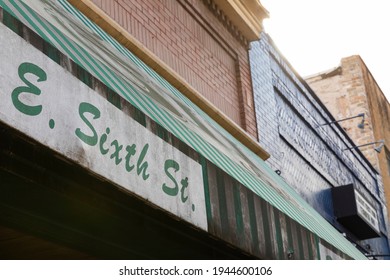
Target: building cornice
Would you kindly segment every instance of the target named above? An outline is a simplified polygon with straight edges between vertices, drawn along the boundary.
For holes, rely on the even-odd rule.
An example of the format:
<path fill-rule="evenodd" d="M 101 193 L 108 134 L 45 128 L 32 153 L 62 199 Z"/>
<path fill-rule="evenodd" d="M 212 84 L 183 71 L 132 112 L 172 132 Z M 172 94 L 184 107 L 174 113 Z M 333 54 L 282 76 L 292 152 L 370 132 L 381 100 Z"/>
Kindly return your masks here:
<path fill-rule="evenodd" d="M 253 41 L 258 40 L 263 29 L 263 20 L 269 16 L 268 12 L 261 4 L 259 0 L 209 0 L 210 2 L 213 1 L 218 7 L 226 16 L 238 29 L 248 41 Z"/>

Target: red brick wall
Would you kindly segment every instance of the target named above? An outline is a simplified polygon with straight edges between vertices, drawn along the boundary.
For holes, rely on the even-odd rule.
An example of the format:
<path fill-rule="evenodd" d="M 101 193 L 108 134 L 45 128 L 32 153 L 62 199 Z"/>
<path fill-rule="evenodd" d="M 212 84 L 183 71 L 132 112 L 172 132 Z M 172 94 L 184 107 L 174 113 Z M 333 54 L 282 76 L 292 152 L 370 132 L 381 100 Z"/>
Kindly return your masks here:
<path fill-rule="evenodd" d="M 155 54 L 188 82 L 192 86 L 235 122 L 252 135 L 257 136 L 250 75 L 248 52 L 245 43 L 240 42 L 227 28 L 227 23 L 217 18 L 213 9 L 208 7 L 202 0 L 116 0 L 112 1 L 98 0 L 93 0 L 94 3 L 124 28 L 147 48 Z"/>

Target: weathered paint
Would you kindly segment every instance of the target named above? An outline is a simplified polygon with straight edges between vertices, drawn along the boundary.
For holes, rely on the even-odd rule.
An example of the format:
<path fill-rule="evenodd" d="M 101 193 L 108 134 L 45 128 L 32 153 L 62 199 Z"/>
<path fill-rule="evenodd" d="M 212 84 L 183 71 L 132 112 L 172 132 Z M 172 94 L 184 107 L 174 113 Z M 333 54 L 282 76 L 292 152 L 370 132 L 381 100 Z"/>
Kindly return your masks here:
<path fill-rule="evenodd" d="M 267 259 L 288 259 L 291 252 L 290 259 L 318 259 L 318 247 L 317 243 L 318 237 L 309 232 L 296 222 L 245 188 L 221 171 L 205 159 L 205 167 L 202 169 L 207 170 L 207 177 L 204 172 L 204 178 L 207 178 L 207 185 L 210 195 L 210 205 L 209 232 L 214 235 L 260 258 Z"/>
<path fill-rule="evenodd" d="M 321 215 L 334 227 L 340 232 L 350 233 L 347 229 L 335 219 L 331 192 L 332 188 L 353 183 L 362 194 L 377 211 L 382 237 L 361 241 L 352 233 L 348 239 L 357 244 L 356 248 L 363 250 L 368 243 L 373 251 L 381 251 L 388 246 L 387 230 L 384 222 L 386 209 L 382 207 L 381 191 L 382 187 L 375 171 L 359 153 L 345 153 L 342 149 L 353 145 L 341 125 L 335 124 L 324 126 L 318 126 L 333 120 L 329 113 L 310 88 L 294 71 L 277 49 L 272 40 L 267 34 L 263 34 L 261 40 L 253 43 L 250 51 L 252 76 L 255 104 L 259 134 L 259 141 L 273 155 L 267 162 L 272 169 L 280 171 L 280 176 L 289 184 Z M 316 235 L 321 236 L 317 231 Z"/>
<path fill-rule="evenodd" d="M 0 48 L 4 54 L 1 65 L 0 88 L 2 96 L 0 119 L 88 169 L 110 180 L 203 229 L 207 229 L 207 223 L 203 190 L 201 166 L 141 126 L 80 82 L 43 54 L 30 46 L 3 25 L 0 25 Z M 84 71 L 77 71 L 77 77 L 87 85 L 92 86 L 92 76 Z M 145 115 L 138 116 L 144 123 Z"/>
<path fill-rule="evenodd" d="M 275 234 L 277 246 L 278 256 L 279 259 L 284 259 L 284 253 L 282 236 L 280 219 L 278 211 L 275 208 L 273 213 L 274 215 L 275 226 L 275 230 L 276 236 Z"/>
<path fill-rule="evenodd" d="M 2 19 L 3 23 L 9 28 L 13 31 L 18 34 L 21 34 L 22 26 L 20 25 L 18 20 L 16 19 L 11 15 L 7 12 L 3 10 Z"/>
<path fill-rule="evenodd" d="M 208 224 L 211 224 L 212 217 L 210 201 L 210 200 L 209 179 L 206 159 L 202 156 L 200 156 L 200 162 L 202 166 L 203 183 L 205 196 L 205 202 L 207 218 Z"/>
<path fill-rule="evenodd" d="M 240 213 L 241 211 L 242 218 L 241 216 L 242 221 L 240 223 L 242 222 L 243 228 L 243 233 L 240 237 L 242 246 L 247 251 L 253 253 L 255 247 L 253 243 L 252 242 L 252 231 L 250 219 L 251 214 L 250 212 L 248 202 L 247 204 L 249 193 L 253 193 L 250 191 L 242 185 L 235 181 L 235 186 L 237 186 L 237 191 L 238 189 L 239 194 L 241 209 Z"/>
<path fill-rule="evenodd" d="M 244 225 L 243 220 L 243 206 L 241 203 L 240 191 L 237 182 L 233 182 L 233 189 L 232 187 L 233 195 L 233 201 L 235 218 L 236 232 L 242 244 L 245 242 L 246 238 L 243 238 L 245 233 Z"/>
<path fill-rule="evenodd" d="M 298 227 L 296 229 L 296 238 L 298 241 L 299 259 L 304 259 L 305 257 L 303 243 L 301 231 L 301 229 L 302 228 Z"/>
<path fill-rule="evenodd" d="M 210 204 L 211 206 L 211 218 L 209 226 L 209 231 L 217 236 L 223 236 L 222 233 L 222 227 L 220 215 L 219 205 L 219 201 L 220 199 L 218 193 L 217 181 L 216 168 L 207 161 L 207 171 L 209 183 Z"/>
<path fill-rule="evenodd" d="M 306 235 L 307 239 L 308 251 L 309 257 L 307 258 L 312 259 L 313 259 L 313 253 L 312 238 L 311 240 L 312 235 L 309 231 Z"/>
<path fill-rule="evenodd" d="M 320 247 L 320 241 L 318 237 L 319 236 L 314 236 L 315 240 L 316 247 L 317 253 L 317 259 L 320 260 L 321 260 Z"/>
<path fill-rule="evenodd" d="M 293 242 L 293 238 L 291 225 L 290 220 L 288 217 L 286 217 L 285 222 L 286 226 L 287 238 L 287 243 L 288 247 L 287 249 L 288 253 L 293 252 L 291 253 L 295 254 L 295 248 Z"/>
<path fill-rule="evenodd" d="M 219 171 L 217 174 L 217 182 L 219 177 L 223 183 L 222 185 L 218 185 L 218 188 L 220 196 L 221 216 L 222 227 L 225 232 L 225 235 L 229 237 L 229 242 L 232 243 L 238 240 L 236 228 L 236 217 L 235 210 L 233 202 L 232 187 L 232 180 L 223 172 Z M 226 211 L 222 212 L 222 209 L 226 209 Z"/>
<path fill-rule="evenodd" d="M 249 224 L 251 236 L 251 244 L 254 244 L 250 247 L 252 248 L 252 253 L 255 255 L 260 256 L 260 247 L 262 247 L 258 235 L 258 228 L 254 203 L 254 198 L 252 193 L 248 193 L 247 197 L 247 201 L 249 214 Z"/>
<path fill-rule="evenodd" d="M 272 229 L 270 226 L 270 221 L 268 207 L 267 203 L 263 201 L 261 201 L 261 216 L 263 224 L 264 231 L 265 247 L 265 252 L 266 256 L 270 256 L 275 255 L 274 253 L 272 241 L 271 239 L 272 235 Z"/>
<path fill-rule="evenodd" d="M 323 244 L 319 243 L 318 248 L 319 251 L 319 255 L 320 259 L 327 260 L 341 260 L 342 258 L 340 255 L 333 251 L 329 248 Z"/>
<path fill-rule="evenodd" d="M 221 226 L 222 234 L 226 236 L 230 242 L 231 240 L 231 236 L 229 233 L 229 222 L 228 218 L 229 216 L 227 212 L 228 211 L 226 199 L 226 192 L 225 188 L 226 186 L 224 180 L 224 173 L 219 169 L 217 169 L 216 172 L 217 190 L 219 205 L 219 213 L 220 213 L 219 217 Z"/>
<path fill-rule="evenodd" d="M 264 226 L 263 213 L 262 206 L 263 202 L 260 200 L 256 199 L 256 196 L 253 196 L 253 202 L 254 208 L 253 206 L 254 211 L 252 214 L 256 223 L 252 223 L 256 225 L 256 229 L 252 231 L 257 232 L 257 236 L 252 240 L 258 240 L 258 243 L 254 243 L 256 244 L 256 250 L 254 251 L 259 251 L 259 255 L 266 259 L 271 257 L 271 253 L 267 254 L 267 248 L 269 240 L 270 239 L 265 237 L 269 235 L 269 234 Z"/>

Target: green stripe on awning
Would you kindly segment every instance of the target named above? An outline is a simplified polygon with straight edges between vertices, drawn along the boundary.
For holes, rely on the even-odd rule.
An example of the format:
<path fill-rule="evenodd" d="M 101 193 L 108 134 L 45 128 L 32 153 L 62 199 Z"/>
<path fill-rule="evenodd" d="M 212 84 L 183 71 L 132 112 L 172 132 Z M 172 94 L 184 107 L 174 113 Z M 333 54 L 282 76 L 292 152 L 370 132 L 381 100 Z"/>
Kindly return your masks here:
<path fill-rule="evenodd" d="M 244 146 L 159 75 L 88 19 L 65 0 L 49 1 L 38 0 L 28 1 L 28 6 L 21 1 L 17 0 L 12 1 L 0 0 L 0 5 L 47 41 L 128 101 L 177 137 L 256 194 L 318 236 L 354 259 L 367 259 L 364 255 L 309 205 L 284 181 L 267 166 L 265 162 Z"/>

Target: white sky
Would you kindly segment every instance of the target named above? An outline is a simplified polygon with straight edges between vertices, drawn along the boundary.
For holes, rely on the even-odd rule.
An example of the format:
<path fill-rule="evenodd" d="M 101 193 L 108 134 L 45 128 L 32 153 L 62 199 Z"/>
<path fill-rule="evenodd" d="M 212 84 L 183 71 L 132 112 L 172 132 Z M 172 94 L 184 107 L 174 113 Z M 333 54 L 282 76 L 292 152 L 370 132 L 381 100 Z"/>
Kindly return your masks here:
<path fill-rule="evenodd" d="M 264 21 L 265 31 L 271 36 L 278 48 L 299 74 L 303 77 L 330 69 L 339 65 L 341 58 L 357 54 L 361 56 L 388 100 L 390 100 L 390 1 L 386 0 L 259 0 L 270 13 L 270 18 Z"/>

